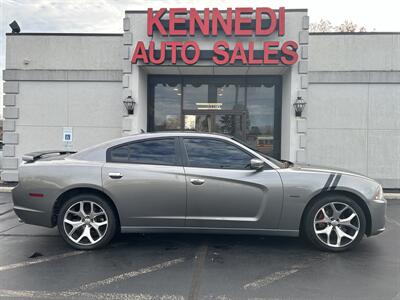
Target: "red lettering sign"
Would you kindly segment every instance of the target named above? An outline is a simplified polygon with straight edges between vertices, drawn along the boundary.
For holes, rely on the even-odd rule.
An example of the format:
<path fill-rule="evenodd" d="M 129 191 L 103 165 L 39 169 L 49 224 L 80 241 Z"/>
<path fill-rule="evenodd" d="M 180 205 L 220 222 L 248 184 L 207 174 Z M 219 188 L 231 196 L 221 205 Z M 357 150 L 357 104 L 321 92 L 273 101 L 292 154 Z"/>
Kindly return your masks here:
<path fill-rule="evenodd" d="M 277 56 L 278 52 L 278 49 L 273 49 L 274 46 L 275 48 L 279 46 L 279 42 L 275 41 L 267 41 L 269 42 L 264 42 L 263 46 L 264 50 L 264 56 L 263 60 L 264 64 L 268 64 L 275 65 L 279 64 L 279 60 L 275 59 L 273 59 L 269 56 Z"/>
<path fill-rule="evenodd" d="M 147 17 L 147 32 L 149 36 L 152 36 L 153 34 L 153 26 L 156 26 L 158 30 L 162 35 L 166 36 L 168 34 L 167 33 L 160 20 L 162 16 L 166 13 L 167 9 L 165 8 L 160 9 L 155 15 L 153 15 L 153 11 L 150 7 L 148 10 Z"/>
<path fill-rule="evenodd" d="M 190 41 L 183 44 L 181 54 L 182 59 L 186 64 L 190 65 L 195 64 L 198 60 L 200 56 L 200 49 L 197 43 L 195 42 L 190 42 Z M 188 48 L 193 48 L 195 52 L 194 57 L 190 59 L 187 56 L 187 52 Z"/>
<path fill-rule="evenodd" d="M 279 36 L 285 36 L 285 8 L 281 7 L 276 11 L 267 7 L 261 7 L 255 9 L 247 7 L 233 9 L 229 8 L 224 12 L 216 8 L 211 10 L 207 8 L 201 12 L 193 8 L 172 8 L 167 11 L 166 7 L 155 11 L 149 7 L 147 14 L 147 33 L 149 37 L 157 33 L 163 36 L 194 36 L 198 34 L 204 36 L 232 35 L 239 36 L 257 36 L 258 40 L 260 36 L 269 36 L 275 33 Z M 298 44 L 293 40 L 281 42 L 273 40 L 266 40 L 262 42 L 262 49 L 255 49 L 255 41 L 229 43 L 224 40 L 218 40 L 213 44 L 212 53 L 213 51 L 212 61 L 218 65 L 232 64 L 257 65 L 277 65 L 281 63 L 287 65 L 292 65 L 298 61 Z M 132 61 L 133 65 L 139 62 L 146 64 L 162 64 L 166 61 L 166 57 L 170 57 L 170 63 L 176 64 L 179 56 L 185 64 L 191 65 L 197 63 L 202 54 L 199 44 L 195 41 L 161 41 L 157 49 L 155 40 L 150 40 L 147 49 L 143 41 L 138 41 L 133 52 Z M 163 18 L 168 12 L 168 18 Z"/>
<path fill-rule="evenodd" d="M 298 44 L 294 41 L 287 41 L 283 44 L 282 49 L 282 53 L 284 54 L 281 58 L 282 63 L 288 65 L 292 65 L 297 62 L 298 58 L 298 55 L 296 51 L 298 48 Z"/>
<path fill-rule="evenodd" d="M 276 25 L 277 21 L 275 13 L 271 8 L 257 8 L 256 11 L 256 35 L 269 35 L 273 33 L 276 29 Z M 270 22 L 269 27 L 267 28 L 262 28 L 262 15 L 265 14 L 269 16 Z"/>
<path fill-rule="evenodd" d="M 213 59 L 214 63 L 218 65 L 223 65 L 228 63 L 229 61 L 229 55 L 227 51 L 228 49 L 229 51 L 229 44 L 225 41 L 217 41 L 214 45 L 213 50 L 215 54 L 212 59 Z M 221 60 L 219 57 L 219 56 L 223 58 Z"/>
<path fill-rule="evenodd" d="M 285 9 L 284 7 L 280 7 L 279 10 L 279 29 L 278 34 L 279 36 L 283 36 L 285 33 Z"/>
<path fill-rule="evenodd" d="M 144 42 L 139 41 L 136 46 L 135 49 L 134 53 L 132 57 L 132 63 L 134 64 L 138 63 L 136 62 L 141 59 L 143 62 L 143 63 L 147 64 L 148 63 L 148 59 L 145 47 L 143 43 Z"/>
<path fill-rule="evenodd" d="M 213 8 L 212 15 L 212 35 L 217 37 L 218 33 L 218 27 L 220 26 L 226 36 L 228 36 L 232 35 L 232 8 L 228 8 L 226 12 L 226 17 L 224 18 L 221 13 L 217 8 Z"/>
<path fill-rule="evenodd" d="M 248 45 L 249 53 L 249 64 L 252 65 L 258 65 L 263 63 L 264 62 L 260 59 L 255 59 L 254 56 L 254 42 L 250 41 L 252 42 L 249 42 L 249 47 Z"/>
<path fill-rule="evenodd" d="M 177 24 L 185 24 L 187 20 L 183 17 L 181 17 L 176 16 L 180 14 L 184 14 L 188 11 L 184 8 L 171 8 L 169 11 L 169 31 L 170 35 L 175 36 L 185 36 L 187 33 L 185 29 L 176 29 Z"/>
<path fill-rule="evenodd" d="M 204 36 L 208 36 L 210 31 L 209 32 L 210 18 L 210 12 L 208 8 L 204 9 L 203 16 L 202 18 L 196 9 L 192 8 L 190 9 L 190 13 L 189 22 L 190 20 L 189 29 L 189 34 L 194 37 L 196 28 L 196 24 L 200 30 L 200 31 Z"/>
<path fill-rule="evenodd" d="M 241 28 L 242 24 L 251 24 L 252 21 L 251 16 L 253 9 L 251 8 L 237 8 L 235 11 L 235 35 L 240 36 L 250 36 L 253 34 L 252 30 L 246 29 L 246 30 Z"/>

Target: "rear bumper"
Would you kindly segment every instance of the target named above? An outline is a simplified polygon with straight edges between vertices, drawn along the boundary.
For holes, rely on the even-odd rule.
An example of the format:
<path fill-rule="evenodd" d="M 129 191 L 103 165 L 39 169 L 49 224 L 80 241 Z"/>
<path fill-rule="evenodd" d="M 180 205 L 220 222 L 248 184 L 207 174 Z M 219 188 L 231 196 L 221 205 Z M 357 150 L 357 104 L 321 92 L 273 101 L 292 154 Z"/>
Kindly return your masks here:
<path fill-rule="evenodd" d="M 371 216 L 371 229 L 369 235 L 369 236 L 376 235 L 381 233 L 385 230 L 386 214 L 387 202 L 383 197 L 382 199 L 369 201 L 367 204 L 369 208 Z"/>
<path fill-rule="evenodd" d="M 37 211 L 24 207 L 20 207 L 14 206 L 14 211 L 19 218 L 25 223 L 35 225 L 47 227 L 53 227 L 53 225 L 51 219 L 51 215 L 45 212 L 41 211 Z"/>
<path fill-rule="evenodd" d="M 12 198 L 14 205 L 14 210 L 16 214 L 24 223 L 41 226 L 49 227 L 53 227 L 52 218 L 52 213 L 53 201 L 51 201 L 47 198 L 40 198 L 30 197 L 28 192 L 23 189 L 18 184 L 12 191 Z"/>

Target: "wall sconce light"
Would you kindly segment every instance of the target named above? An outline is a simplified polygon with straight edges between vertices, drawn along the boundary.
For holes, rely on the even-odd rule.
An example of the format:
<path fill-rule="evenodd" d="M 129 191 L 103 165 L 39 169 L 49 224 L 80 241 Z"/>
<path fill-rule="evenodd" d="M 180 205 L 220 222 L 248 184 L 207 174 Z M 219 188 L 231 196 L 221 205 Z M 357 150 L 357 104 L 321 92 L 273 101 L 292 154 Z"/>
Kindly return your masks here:
<path fill-rule="evenodd" d="M 123 101 L 123 102 L 126 108 L 128 115 L 133 115 L 134 113 L 134 107 L 136 102 L 135 102 L 131 96 L 129 96 L 124 100 Z"/>
<path fill-rule="evenodd" d="M 20 33 L 21 30 L 20 27 L 16 21 L 14 20 L 13 22 L 9 24 L 9 25 L 12 30 L 12 34 L 16 34 Z"/>
<path fill-rule="evenodd" d="M 295 109 L 295 116 L 297 117 L 301 117 L 303 111 L 306 104 L 302 97 L 298 96 L 294 104 L 293 105 Z"/>

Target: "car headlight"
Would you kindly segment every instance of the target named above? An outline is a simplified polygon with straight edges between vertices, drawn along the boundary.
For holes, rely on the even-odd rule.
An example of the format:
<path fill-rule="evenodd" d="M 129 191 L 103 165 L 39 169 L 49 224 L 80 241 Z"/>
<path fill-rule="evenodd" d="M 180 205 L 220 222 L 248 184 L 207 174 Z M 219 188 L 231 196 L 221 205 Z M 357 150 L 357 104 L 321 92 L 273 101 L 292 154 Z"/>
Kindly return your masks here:
<path fill-rule="evenodd" d="M 374 199 L 375 200 L 379 200 L 383 199 L 383 190 L 381 185 L 379 185 L 375 194 Z"/>

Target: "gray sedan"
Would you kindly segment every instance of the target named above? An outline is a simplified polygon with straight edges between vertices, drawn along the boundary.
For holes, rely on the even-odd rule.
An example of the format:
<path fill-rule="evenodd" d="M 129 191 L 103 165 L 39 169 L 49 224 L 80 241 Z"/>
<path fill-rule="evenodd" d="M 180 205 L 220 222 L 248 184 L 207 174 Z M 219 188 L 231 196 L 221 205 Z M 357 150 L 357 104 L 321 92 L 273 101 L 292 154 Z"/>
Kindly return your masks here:
<path fill-rule="evenodd" d="M 370 178 L 349 172 L 317 167 L 296 165 L 287 161 L 280 161 L 266 156 L 231 137 L 221 135 L 183 132 L 140 134 L 121 138 L 75 153 L 64 151 L 45 151 L 28 154 L 23 157 L 24 162 L 19 169 L 19 183 L 13 191 L 14 208 L 17 215 L 26 223 L 49 227 L 57 226 L 61 235 L 68 244 L 77 249 L 92 249 L 101 247 L 109 243 L 117 232 L 201 232 L 226 234 L 231 233 L 291 236 L 302 236 L 321 249 L 331 251 L 342 251 L 354 247 L 365 235 L 372 236 L 384 231 L 386 203 L 381 186 Z"/>

